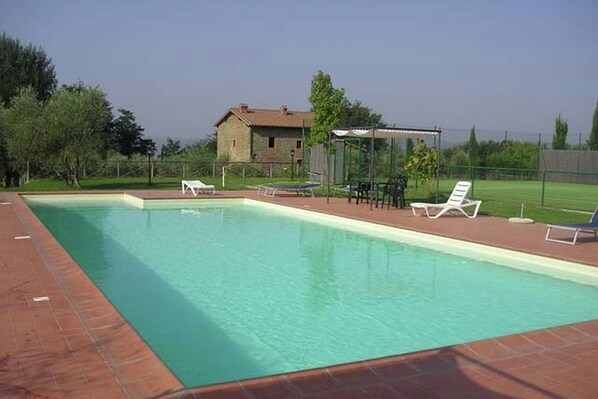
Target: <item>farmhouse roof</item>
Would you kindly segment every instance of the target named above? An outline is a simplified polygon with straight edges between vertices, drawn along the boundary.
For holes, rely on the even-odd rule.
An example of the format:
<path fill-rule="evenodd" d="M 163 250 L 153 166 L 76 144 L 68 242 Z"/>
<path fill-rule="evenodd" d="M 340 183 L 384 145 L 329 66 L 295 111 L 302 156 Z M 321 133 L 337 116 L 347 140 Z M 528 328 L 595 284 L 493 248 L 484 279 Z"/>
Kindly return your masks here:
<path fill-rule="evenodd" d="M 232 107 L 224 113 L 224 114 L 214 125 L 218 126 L 232 113 L 245 123 L 247 126 L 264 127 L 302 128 L 304 126 L 307 128 L 311 127 L 313 119 L 313 113 L 311 112 L 289 110 L 285 105 L 280 106 L 279 109 L 258 109 L 250 108 L 245 104 L 241 104 L 237 107 Z"/>

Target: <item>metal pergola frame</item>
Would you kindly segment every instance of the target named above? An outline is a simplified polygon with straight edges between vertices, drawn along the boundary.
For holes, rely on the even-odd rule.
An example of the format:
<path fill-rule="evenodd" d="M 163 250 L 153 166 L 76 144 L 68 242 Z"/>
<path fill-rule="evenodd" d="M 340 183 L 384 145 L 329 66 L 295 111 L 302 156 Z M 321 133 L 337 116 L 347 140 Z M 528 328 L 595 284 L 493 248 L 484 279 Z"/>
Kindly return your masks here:
<path fill-rule="evenodd" d="M 371 144 L 370 149 L 371 153 L 370 160 L 370 169 L 369 173 L 370 183 L 373 187 L 374 179 L 374 139 L 378 138 L 387 139 L 403 138 L 407 139 L 409 138 L 418 140 L 432 137 L 434 138 L 438 137 L 438 150 L 440 153 L 441 145 L 441 129 L 436 127 L 432 129 L 412 128 L 388 127 L 360 127 L 336 128 L 329 131 L 328 147 L 332 141 L 332 137 L 346 137 L 371 138 Z M 327 201 L 329 204 L 330 190 L 330 171 L 327 171 Z M 438 201 L 439 185 L 439 163 L 437 167 L 436 192 L 436 198 Z M 327 161 L 327 168 L 330 169 L 330 155 L 327 151 L 326 157 Z M 372 209 L 372 201 L 370 201 L 370 209 Z"/>

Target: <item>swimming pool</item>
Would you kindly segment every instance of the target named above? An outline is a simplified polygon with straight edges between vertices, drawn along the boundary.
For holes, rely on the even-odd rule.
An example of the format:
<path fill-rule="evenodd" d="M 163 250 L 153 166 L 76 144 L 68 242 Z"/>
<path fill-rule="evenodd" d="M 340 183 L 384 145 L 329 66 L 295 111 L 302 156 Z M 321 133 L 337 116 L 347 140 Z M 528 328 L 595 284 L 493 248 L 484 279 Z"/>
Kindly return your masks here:
<path fill-rule="evenodd" d="M 463 243 L 457 247 L 448 240 L 363 223 L 247 201 L 126 202 L 122 196 L 85 197 L 27 196 L 31 208 L 109 299 L 187 387 L 280 373 L 426 349 L 598 318 L 596 276 L 580 266 L 581 273 L 564 274 L 560 277 L 575 279 L 577 283 L 455 255 L 449 252 L 465 252 L 524 268 L 534 268 L 533 259 L 517 254 L 518 264 L 514 264 L 513 255 Z M 403 236 L 421 246 L 411 246 L 396 241 Z M 156 209 L 139 209 L 150 202 Z M 431 251 L 430 246 L 441 248 L 445 252 Z M 336 224 L 344 229 L 326 227 Z M 555 261 L 556 266 L 568 264 Z"/>

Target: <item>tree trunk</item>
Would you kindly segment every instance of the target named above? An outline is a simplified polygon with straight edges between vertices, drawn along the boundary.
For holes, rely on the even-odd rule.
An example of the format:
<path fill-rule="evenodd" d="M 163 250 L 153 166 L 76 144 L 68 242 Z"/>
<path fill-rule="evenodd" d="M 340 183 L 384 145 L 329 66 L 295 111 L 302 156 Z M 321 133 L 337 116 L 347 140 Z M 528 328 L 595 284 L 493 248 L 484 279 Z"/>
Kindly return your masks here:
<path fill-rule="evenodd" d="M 10 169 L 7 169 L 4 174 L 3 179 L 4 186 L 7 188 L 11 186 L 11 174 Z"/>
<path fill-rule="evenodd" d="M 13 187 L 19 187 L 20 185 L 20 174 L 17 169 L 13 169 L 9 167 L 5 172 L 3 178 L 3 184 L 6 188 Z"/>

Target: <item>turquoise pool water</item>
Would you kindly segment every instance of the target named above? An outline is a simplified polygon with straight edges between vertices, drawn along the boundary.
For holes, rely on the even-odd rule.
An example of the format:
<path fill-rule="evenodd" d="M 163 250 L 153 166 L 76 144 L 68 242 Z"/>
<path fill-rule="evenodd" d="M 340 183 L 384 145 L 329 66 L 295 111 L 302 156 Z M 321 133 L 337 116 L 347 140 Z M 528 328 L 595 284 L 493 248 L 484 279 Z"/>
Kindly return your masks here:
<path fill-rule="evenodd" d="M 186 386 L 196 386 L 324 366 L 438 347 L 598 318 L 598 290 L 595 286 L 576 283 L 358 233 L 333 228 L 287 216 L 273 209 L 239 203 L 167 209 L 138 209 L 121 201 L 73 202 L 31 200 L 29 206 L 115 306 Z"/>

